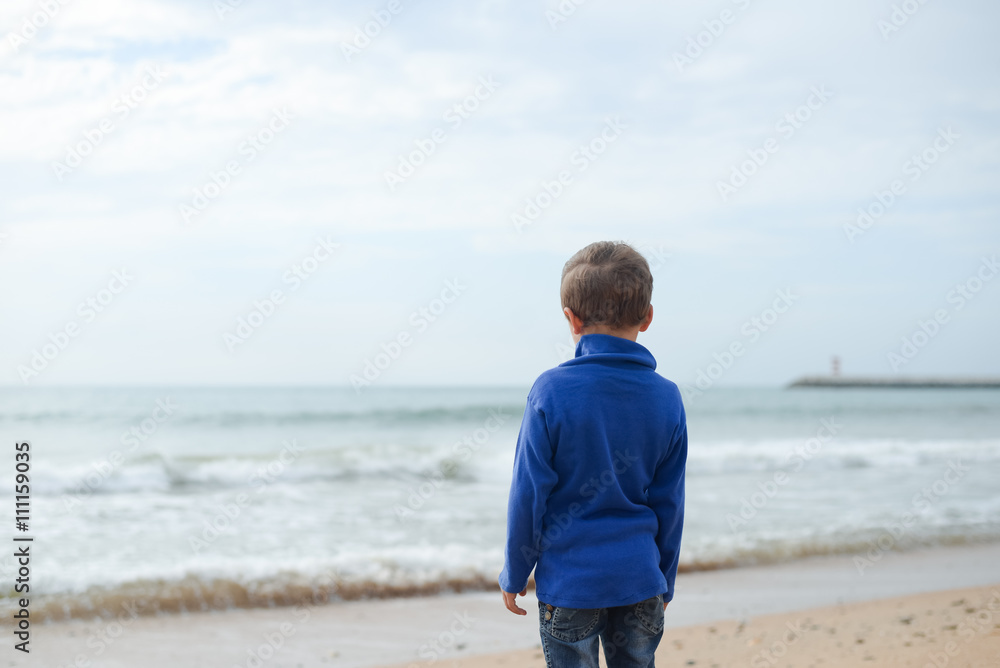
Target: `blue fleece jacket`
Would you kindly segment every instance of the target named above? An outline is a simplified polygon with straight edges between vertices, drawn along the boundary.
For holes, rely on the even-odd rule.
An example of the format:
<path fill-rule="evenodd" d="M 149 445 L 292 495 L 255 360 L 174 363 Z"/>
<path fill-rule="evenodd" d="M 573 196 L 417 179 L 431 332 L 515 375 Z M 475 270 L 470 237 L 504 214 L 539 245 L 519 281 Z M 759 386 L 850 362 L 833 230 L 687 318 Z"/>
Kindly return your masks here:
<path fill-rule="evenodd" d="M 498 582 L 505 592 L 521 592 L 534 568 L 537 598 L 547 604 L 574 608 L 598 608 L 628 605 L 662 593 L 666 602 L 673 598 L 683 520 L 687 434 L 685 413 L 677 385 L 655 373 L 655 359 L 645 347 L 627 339 L 601 334 L 582 335 L 573 358 L 542 374 L 530 390 L 517 444 L 509 499 L 505 565 Z"/>

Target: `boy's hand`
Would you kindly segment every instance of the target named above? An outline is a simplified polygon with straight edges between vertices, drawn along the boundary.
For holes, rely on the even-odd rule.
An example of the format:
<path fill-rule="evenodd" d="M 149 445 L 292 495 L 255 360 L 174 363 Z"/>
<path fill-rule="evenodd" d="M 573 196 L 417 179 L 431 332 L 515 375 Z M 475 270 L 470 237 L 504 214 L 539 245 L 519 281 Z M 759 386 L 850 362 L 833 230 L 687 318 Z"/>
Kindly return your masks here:
<path fill-rule="evenodd" d="M 505 607 L 511 612 L 518 615 L 526 615 L 527 611 L 518 606 L 516 602 L 516 596 L 525 596 L 527 591 L 526 587 L 518 594 L 502 591 Z"/>
<path fill-rule="evenodd" d="M 664 611 L 665 611 L 669 603 L 668 601 L 664 601 L 663 606 Z"/>

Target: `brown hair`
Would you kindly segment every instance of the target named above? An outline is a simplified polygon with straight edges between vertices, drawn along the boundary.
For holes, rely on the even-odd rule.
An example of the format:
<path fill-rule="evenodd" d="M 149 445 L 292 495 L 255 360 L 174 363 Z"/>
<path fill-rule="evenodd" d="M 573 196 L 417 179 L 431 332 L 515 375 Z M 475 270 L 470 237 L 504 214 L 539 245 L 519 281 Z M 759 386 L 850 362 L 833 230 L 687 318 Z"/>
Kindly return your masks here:
<path fill-rule="evenodd" d="M 651 300 L 653 279 L 646 259 L 631 246 L 623 242 L 600 241 L 590 244 L 573 255 L 564 265 L 561 282 L 560 295 L 563 308 L 568 307 L 588 326 L 602 324 L 614 329 L 634 326 L 643 322 L 648 314 Z"/>

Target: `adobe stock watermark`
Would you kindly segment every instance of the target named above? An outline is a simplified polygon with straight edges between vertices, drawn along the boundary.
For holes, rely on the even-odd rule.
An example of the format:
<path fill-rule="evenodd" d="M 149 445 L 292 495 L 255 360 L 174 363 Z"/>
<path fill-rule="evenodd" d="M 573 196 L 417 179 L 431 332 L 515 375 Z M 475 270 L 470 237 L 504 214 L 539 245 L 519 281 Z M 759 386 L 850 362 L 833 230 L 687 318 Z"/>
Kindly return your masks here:
<path fill-rule="evenodd" d="M 779 136 L 772 136 L 765 140 L 761 147 L 747 150 L 748 158 L 738 165 L 733 165 L 728 181 L 717 180 L 716 188 L 723 202 L 728 202 L 730 197 L 747 184 L 752 176 L 769 161 L 771 156 L 779 151 L 781 146 L 781 139 L 787 140 L 792 138 L 807 122 L 813 118 L 813 114 L 824 106 L 834 94 L 823 85 L 812 87 L 804 103 L 791 112 L 786 113 L 776 123 L 774 127 Z"/>
<path fill-rule="evenodd" d="M 883 558 L 885 553 L 894 549 L 898 542 L 916 523 L 922 513 L 929 509 L 942 498 L 950 492 L 952 488 L 962 480 L 971 467 L 962 464 L 961 459 L 948 461 L 948 467 L 942 476 L 913 496 L 909 510 L 903 513 L 897 521 L 886 527 L 884 532 L 875 539 L 869 542 L 870 549 L 862 555 L 853 556 L 853 562 L 860 575 L 864 575 L 865 571 Z"/>
<path fill-rule="evenodd" d="M 703 368 L 698 369 L 694 384 L 688 383 L 680 387 L 685 400 L 692 400 L 703 395 L 709 389 L 735 364 L 736 360 L 746 354 L 749 345 L 756 343 L 762 335 L 771 329 L 799 298 L 787 288 L 776 292 L 776 296 L 769 307 L 764 308 L 760 313 L 743 322 L 739 327 L 739 331 L 743 338 L 733 340 L 727 348 L 721 352 L 712 353 L 714 361 Z"/>
<path fill-rule="evenodd" d="M 20 49 L 37 36 L 38 32 L 48 24 L 61 10 L 65 6 L 69 4 L 71 0 L 39 0 L 38 5 L 39 9 L 31 14 L 23 17 L 18 32 L 9 32 L 7 38 L 12 49 L 15 54 L 19 53 Z"/>
<path fill-rule="evenodd" d="M 356 393 L 360 394 L 363 389 L 370 386 L 402 355 L 403 351 L 414 343 L 415 337 L 426 331 L 431 325 L 439 319 L 467 288 L 458 277 L 444 282 L 444 286 L 437 297 L 411 313 L 408 320 L 410 327 L 401 329 L 396 336 L 380 345 L 381 351 L 370 358 L 365 359 L 361 371 L 350 376 L 349 380 Z"/>
<path fill-rule="evenodd" d="M 989 258 L 983 257 L 976 271 L 964 281 L 954 286 L 946 295 L 946 302 L 953 307 L 936 309 L 928 319 L 918 321 L 917 327 L 908 335 L 902 337 L 900 347 L 887 353 L 887 362 L 893 371 L 897 371 L 916 357 L 940 332 L 945 325 L 949 323 L 953 314 L 960 311 L 981 292 L 985 285 L 993 279 L 1000 270 L 996 255 Z"/>
<path fill-rule="evenodd" d="M 248 136 L 237 148 L 238 157 L 227 161 L 221 169 L 209 172 L 209 179 L 200 186 L 193 189 L 193 196 L 189 202 L 179 203 L 179 212 L 184 224 L 190 224 L 192 219 L 202 214 L 231 184 L 234 178 L 240 174 L 245 166 L 255 160 L 260 153 L 279 135 L 287 129 L 294 115 L 285 108 L 272 110 L 272 115 L 263 127 Z"/>
<path fill-rule="evenodd" d="M 236 326 L 233 331 L 223 332 L 223 341 L 230 353 L 235 353 L 237 348 L 248 341 L 261 326 L 271 318 L 286 301 L 287 294 L 283 288 L 275 288 L 264 297 L 254 301 L 252 309 L 246 314 L 238 317 Z M 318 271 L 321 266 L 329 260 L 341 244 L 331 241 L 330 234 L 325 237 L 317 237 L 316 244 L 310 252 L 283 272 L 281 279 L 282 284 L 288 286 L 288 292 L 293 293 Z"/>
<path fill-rule="evenodd" d="M 93 650 L 92 657 L 97 658 L 102 655 L 123 636 L 125 632 L 139 617 L 137 601 L 132 600 L 121 603 L 122 612 L 117 615 L 115 619 L 90 632 L 86 641 L 87 647 Z M 77 656 L 74 665 L 90 666 L 90 661 L 80 662 L 80 658 L 87 658 Z"/>
<path fill-rule="evenodd" d="M 448 137 L 448 130 L 438 126 L 425 138 L 413 140 L 416 148 L 408 153 L 399 155 L 397 171 L 386 171 L 383 176 L 390 191 L 395 192 L 396 188 L 416 172 Z M 490 98 L 500 85 L 492 76 L 479 77 L 476 87 L 471 94 L 449 107 L 442 115 L 442 120 L 450 126 L 451 130 L 456 130 L 478 110 L 481 104 Z"/>
<path fill-rule="evenodd" d="M 858 208 L 858 216 L 855 222 L 844 223 L 843 230 L 848 241 L 853 244 L 857 238 L 864 234 L 893 207 L 897 200 L 908 191 L 907 181 L 900 178 L 892 181 L 886 189 L 874 192 L 874 198 L 867 206 Z M 913 155 L 902 166 L 903 175 L 911 183 L 918 181 L 955 143 L 962 136 L 955 133 L 950 126 L 946 128 L 939 128 L 937 137 L 922 152 Z"/>
<path fill-rule="evenodd" d="M 804 468 L 808 462 L 818 455 L 826 444 L 835 438 L 843 425 L 837 423 L 833 416 L 821 420 L 815 436 L 796 446 L 788 455 L 788 468 L 776 471 L 769 480 L 757 484 L 758 490 L 741 499 L 739 514 L 729 513 L 725 517 L 732 533 L 740 533 L 772 499 L 778 495 L 783 487 L 787 485 L 793 476 Z"/>
<path fill-rule="evenodd" d="M 487 418 L 481 426 L 454 443 L 451 449 L 452 458 L 445 461 L 439 468 L 424 476 L 426 480 L 416 487 L 410 489 L 406 505 L 396 504 L 394 511 L 398 521 L 403 522 L 410 518 L 438 491 L 461 464 L 468 461 L 488 443 L 494 433 L 500 429 L 511 416 L 503 412 L 502 408 L 489 410 Z"/>
<path fill-rule="evenodd" d="M 644 242 L 636 245 L 635 249 L 642 254 L 647 261 L 651 274 L 655 274 L 664 267 L 673 256 L 672 252 L 662 245 L 654 245 Z"/>
<path fill-rule="evenodd" d="M 797 642 L 803 635 L 806 628 L 801 621 L 791 622 L 786 620 L 785 624 L 786 630 L 782 637 L 774 641 L 766 648 L 761 650 L 749 661 L 752 668 L 767 668 L 778 665 L 779 663 L 786 664 L 787 660 L 783 658 L 788 652 L 789 648 Z"/>
<path fill-rule="evenodd" d="M 703 21 L 704 29 L 695 34 L 688 37 L 685 48 L 682 52 L 674 52 L 673 59 L 679 73 L 683 73 L 685 68 L 692 65 L 723 36 L 728 27 L 735 23 L 741 15 L 728 8 L 722 10 L 717 17 Z M 731 0 L 738 10 L 744 11 L 751 6 L 753 0 Z"/>
<path fill-rule="evenodd" d="M 84 160 L 94 152 L 97 146 L 103 142 L 105 138 L 117 129 L 146 98 L 168 75 L 157 66 L 147 66 L 144 75 L 137 84 L 112 102 L 109 113 L 91 127 L 83 132 L 82 139 L 65 147 L 65 155 L 61 161 L 51 162 L 51 169 L 59 182 L 83 164 Z"/>
<path fill-rule="evenodd" d="M 370 46 L 373 40 L 379 36 L 392 22 L 396 16 L 402 12 L 404 5 L 400 0 L 389 0 L 384 9 L 378 9 L 372 12 L 372 19 L 362 25 L 355 28 L 351 42 L 341 42 L 340 47 L 346 62 L 351 63 L 353 59 Z"/>
<path fill-rule="evenodd" d="M 71 663 L 60 664 L 60 668 L 89 668 L 94 665 L 92 660 L 100 657 L 112 646 L 121 639 L 129 628 L 140 616 L 137 599 L 120 602 L 121 612 L 117 613 L 111 620 L 95 628 L 86 625 L 83 630 L 87 633 L 85 644 L 89 650 L 87 654 L 79 653 L 74 656 Z M 101 623 L 106 621 L 102 618 Z"/>
<path fill-rule="evenodd" d="M 38 377 L 69 346 L 70 342 L 81 334 L 85 325 L 91 323 L 108 308 L 134 279 L 126 267 L 113 272 L 106 286 L 78 304 L 77 314 L 82 319 L 82 323 L 74 319 L 68 320 L 62 327 L 48 335 L 48 342 L 33 350 L 28 363 L 17 365 L 16 370 L 23 384 L 27 385 L 31 379 Z"/>
<path fill-rule="evenodd" d="M 219 20 L 224 21 L 229 13 L 233 13 L 238 8 L 243 5 L 244 0 L 215 0 L 213 7 Z"/>
<path fill-rule="evenodd" d="M 424 665 L 433 664 L 457 646 L 459 639 L 478 622 L 477 618 L 472 617 L 466 609 L 461 613 L 453 612 L 453 619 L 447 628 L 425 642 L 418 648 L 417 653 L 420 658 L 426 660 L 425 664 L 411 663 L 407 668 L 420 668 Z"/>
<path fill-rule="evenodd" d="M 608 488 L 618 483 L 618 477 L 628 471 L 641 458 L 628 449 L 617 449 L 613 452 L 611 467 L 603 470 L 599 475 L 592 477 L 581 485 L 578 491 L 579 498 L 590 499 L 585 503 L 573 502 L 569 504 L 565 513 L 556 513 L 550 517 L 551 523 L 544 530 L 536 529 L 532 538 L 532 546 L 521 544 L 520 553 L 527 563 L 533 563 L 541 554 L 549 549 L 577 519 L 583 515 L 590 506 L 597 502 Z"/>
<path fill-rule="evenodd" d="M 195 555 L 206 549 L 235 524 L 243 513 L 266 488 L 284 474 L 286 470 L 305 450 L 293 439 L 284 441 L 282 449 L 276 457 L 267 463 L 260 466 L 247 478 L 247 485 L 254 489 L 252 495 L 246 492 L 239 492 L 232 500 L 217 507 L 218 512 L 209 519 L 203 520 L 203 526 L 200 536 L 192 534 L 188 536 L 188 543 Z"/>
<path fill-rule="evenodd" d="M 879 30 L 882 36 L 884 41 L 888 41 L 891 35 L 902 29 L 909 21 L 912 17 L 918 13 L 923 6 L 927 4 L 928 0 L 904 0 L 901 3 L 892 5 L 892 11 L 887 19 L 880 19 L 876 22 L 876 26 Z"/>
<path fill-rule="evenodd" d="M 977 609 L 974 614 L 968 614 L 960 624 L 955 625 L 954 629 L 959 637 L 968 645 L 980 634 L 994 633 L 998 625 L 994 618 L 994 613 L 1000 613 L 1000 593 L 994 588 L 991 592 L 991 597 L 986 604 L 985 608 Z M 923 668 L 947 668 L 951 661 L 961 654 L 962 646 L 954 640 L 946 642 L 940 650 L 928 652 L 928 661 Z"/>
<path fill-rule="evenodd" d="M 159 431 L 160 427 L 174 416 L 174 412 L 180 407 L 168 397 L 157 399 L 149 417 L 143 419 L 138 425 L 134 425 L 120 435 L 119 442 L 125 447 L 121 450 L 113 450 L 104 458 L 89 465 L 93 470 L 87 473 L 76 485 L 75 489 L 61 496 L 64 509 L 67 513 L 75 513 L 85 500 L 91 496 L 127 461 L 129 455 L 133 453 L 143 444 Z"/>
<path fill-rule="evenodd" d="M 587 1 L 585 0 L 560 0 L 555 10 L 549 9 L 544 12 L 544 15 L 552 32 L 555 32 L 561 24 L 567 21 L 577 10 L 581 6 Z"/>
<path fill-rule="evenodd" d="M 238 663 L 234 664 L 232 668 L 238 668 L 242 665 L 246 668 L 261 668 L 268 661 L 276 655 L 288 640 L 297 633 L 296 624 L 286 621 L 279 624 L 275 630 L 260 635 L 265 641 L 254 647 L 246 648 L 246 658 L 242 664 Z M 295 607 L 294 611 L 299 620 L 297 624 L 304 624 L 310 620 L 313 607 L 300 605 Z"/>
<path fill-rule="evenodd" d="M 573 170 L 565 169 L 559 171 L 551 181 L 542 180 L 540 190 L 535 195 L 525 199 L 525 205 L 522 209 L 511 214 L 510 219 L 516 231 L 520 234 L 525 227 L 534 223 L 565 191 L 574 181 Z M 576 168 L 577 173 L 583 173 L 602 155 L 606 152 L 609 146 L 616 141 L 628 126 L 617 117 L 605 119 L 604 129 L 587 143 L 579 146 L 570 159 L 571 166 Z"/>

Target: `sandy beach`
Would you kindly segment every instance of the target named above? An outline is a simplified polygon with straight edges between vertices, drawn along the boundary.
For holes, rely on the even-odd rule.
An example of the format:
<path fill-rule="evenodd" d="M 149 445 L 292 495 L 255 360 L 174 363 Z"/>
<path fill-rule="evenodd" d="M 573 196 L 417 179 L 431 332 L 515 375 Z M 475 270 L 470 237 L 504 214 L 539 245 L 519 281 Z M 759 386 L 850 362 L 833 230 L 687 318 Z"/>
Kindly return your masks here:
<path fill-rule="evenodd" d="M 678 578 L 679 593 L 667 612 L 667 628 L 660 651 L 663 665 L 734 666 L 979 666 L 1000 666 L 1000 544 L 887 554 L 861 574 L 849 555 L 802 560 L 783 564 L 684 574 Z M 30 656 L 9 649 L 6 665 L 113 668 L 149 666 L 284 668 L 444 665 L 448 666 L 541 665 L 536 617 L 517 617 L 503 610 L 498 593 L 478 592 L 431 597 L 360 601 L 314 606 L 132 617 L 125 608 L 116 619 L 70 621 L 36 625 L 32 630 Z M 536 601 L 529 593 L 522 605 L 531 611 Z"/>
<path fill-rule="evenodd" d="M 713 623 L 668 630 L 657 653 L 658 665 L 724 668 L 749 665 L 754 668 L 773 666 L 804 667 L 831 666 L 888 666 L 994 668 L 1000 665 L 1000 589 L 1000 585 L 945 591 L 828 607 L 742 620 L 722 620 Z M 457 668 L 490 668 L 500 666 L 545 667 L 542 651 L 538 648 L 454 660 L 443 664 Z M 391 668 L 403 668 L 414 664 L 402 663 Z"/>

